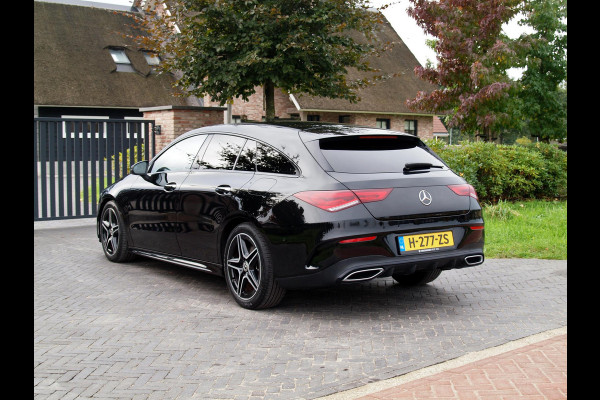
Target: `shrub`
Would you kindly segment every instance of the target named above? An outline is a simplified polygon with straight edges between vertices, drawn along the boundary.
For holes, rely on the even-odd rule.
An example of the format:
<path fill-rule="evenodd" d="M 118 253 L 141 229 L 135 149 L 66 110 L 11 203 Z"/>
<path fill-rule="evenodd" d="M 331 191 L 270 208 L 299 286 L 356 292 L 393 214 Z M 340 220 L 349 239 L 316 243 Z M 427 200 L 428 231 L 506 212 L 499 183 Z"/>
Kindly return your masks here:
<path fill-rule="evenodd" d="M 509 200 L 516 200 L 536 198 L 552 198 L 566 196 L 567 179 L 566 170 L 566 154 L 553 145 L 540 143 L 521 145 L 499 145 L 487 142 L 463 142 L 458 145 L 447 145 L 440 141 L 428 141 L 427 144 L 447 163 L 449 167 L 475 187 L 481 201 L 495 203 L 502 199 Z"/>
<path fill-rule="evenodd" d="M 496 204 L 492 204 L 486 205 L 484 207 L 485 212 L 489 217 L 499 219 L 497 220 L 505 221 L 511 218 L 515 217 L 519 217 L 522 215 L 517 211 L 512 209 L 509 203 L 503 200 L 499 200 Z"/>

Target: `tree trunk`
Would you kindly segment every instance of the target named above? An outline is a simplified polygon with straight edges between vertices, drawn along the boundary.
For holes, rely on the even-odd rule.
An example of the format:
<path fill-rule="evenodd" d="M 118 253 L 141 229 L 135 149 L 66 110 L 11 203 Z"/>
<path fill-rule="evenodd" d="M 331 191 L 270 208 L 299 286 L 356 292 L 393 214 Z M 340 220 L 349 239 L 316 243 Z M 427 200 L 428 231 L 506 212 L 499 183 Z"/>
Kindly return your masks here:
<path fill-rule="evenodd" d="M 274 91 L 274 84 L 269 78 L 264 84 L 263 88 L 264 92 L 264 96 L 266 117 L 266 122 L 273 122 L 275 118 L 275 114 Z"/>

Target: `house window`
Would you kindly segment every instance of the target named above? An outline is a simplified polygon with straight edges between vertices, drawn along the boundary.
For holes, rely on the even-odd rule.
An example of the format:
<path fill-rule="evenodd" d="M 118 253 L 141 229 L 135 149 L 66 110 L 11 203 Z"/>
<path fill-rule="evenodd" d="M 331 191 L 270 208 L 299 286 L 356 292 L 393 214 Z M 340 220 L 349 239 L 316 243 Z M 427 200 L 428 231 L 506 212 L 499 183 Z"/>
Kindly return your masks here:
<path fill-rule="evenodd" d="M 160 57 L 155 53 L 147 51 L 143 51 L 143 54 L 145 58 L 147 63 L 151 66 L 156 66 L 160 64 Z"/>
<path fill-rule="evenodd" d="M 391 126 L 390 119 L 378 119 L 380 118 L 376 119 L 376 126 L 377 128 L 386 129 L 390 129 Z"/>
<path fill-rule="evenodd" d="M 307 121 L 320 121 L 320 115 L 307 115 Z"/>
<path fill-rule="evenodd" d="M 404 131 L 415 136 L 417 136 L 417 120 L 405 120 L 405 127 Z"/>
<path fill-rule="evenodd" d="M 350 116 L 348 115 L 340 115 L 338 119 L 339 123 L 350 123 Z"/>
<path fill-rule="evenodd" d="M 242 121 L 242 119 L 240 115 L 232 115 L 232 123 L 237 124 L 241 123 Z"/>
<path fill-rule="evenodd" d="M 134 72 L 134 70 L 129 59 L 126 54 L 124 49 L 112 49 L 108 49 L 117 67 L 115 71 L 124 72 Z"/>

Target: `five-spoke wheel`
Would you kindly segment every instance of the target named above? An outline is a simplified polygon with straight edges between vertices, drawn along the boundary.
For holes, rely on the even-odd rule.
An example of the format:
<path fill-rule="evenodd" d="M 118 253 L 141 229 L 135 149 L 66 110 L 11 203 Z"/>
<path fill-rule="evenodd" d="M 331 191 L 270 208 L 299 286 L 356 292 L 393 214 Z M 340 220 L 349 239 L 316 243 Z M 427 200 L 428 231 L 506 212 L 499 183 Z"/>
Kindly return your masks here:
<path fill-rule="evenodd" d="M 134 256 L 129 250 L 127 238 L 125 232 L 125 227 L 123 219 L 117 206 L 114 201 L 109 201 L 105 206 L 102 212 L 100 222 L 100 237 L 105 255 L 110 261 L 120 262 L 130 260 Z"/>
<path fill-rule="evenodd" d="M 278 304 L 286 292 L 275 282 L 269 246 L 267 241 L 253 224 L 245 223 L 238 226 L 230 233 L 224 253 L 224 272 L 228 287 L 234 298 L 243 308 L 256 309 L 272 307 Z"/>
<path fill-rule="evenodd" d="M 243 300 L 249 300 L 258 292 L 261 275 L 261 261 L 256 244 L 250 236 L 244 233 L 238 233 L 233 239 L 228 252 L 226 262 L 227 272 L 236 295 Z"/>
<path fill-rule="evenodd" d="M 119 228 L 117 216 L 115 210 L 112 208 L 107 208 L 103 214 L 101 224 L 101 228 L 102 242 L 104 246 L 106 253 L 110 255 L 114 255 L 118 248 L 119 240 Z"/>

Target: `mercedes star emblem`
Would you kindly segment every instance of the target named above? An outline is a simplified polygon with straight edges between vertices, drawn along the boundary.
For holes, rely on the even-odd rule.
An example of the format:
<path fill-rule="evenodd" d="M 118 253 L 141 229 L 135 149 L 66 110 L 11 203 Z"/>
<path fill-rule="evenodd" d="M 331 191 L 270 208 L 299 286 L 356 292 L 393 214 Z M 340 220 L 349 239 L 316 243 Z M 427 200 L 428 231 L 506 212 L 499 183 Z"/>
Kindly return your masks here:
<path fill-rule="evenodd" d="M 419 193 L 419 199 L 423 205 L 424 204 L 426 206 L 430 205 L 432 201 L 432 197 L 430 193 L 425 190 L 421 190 Z"/>

